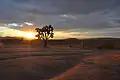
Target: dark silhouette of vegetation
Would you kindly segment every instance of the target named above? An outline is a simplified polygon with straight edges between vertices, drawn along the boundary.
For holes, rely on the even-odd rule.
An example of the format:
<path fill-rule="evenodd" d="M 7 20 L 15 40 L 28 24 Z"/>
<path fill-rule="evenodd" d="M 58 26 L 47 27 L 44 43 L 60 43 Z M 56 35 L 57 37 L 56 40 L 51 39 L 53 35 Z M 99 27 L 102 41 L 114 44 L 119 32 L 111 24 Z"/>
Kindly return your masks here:
<path fill-rule="evenodd" d="M 38 28 L 34 29 L 36 30 L 38 34 L 36 36 L 39 40 L 43 40 L 44 42 L 44 47 L 47 47 L 48 40 L 49 38 L 53 38 L 54 37 L 54 33 L 53 32 L 54 29 L 51 25 L 47 26 L 47 25 L 42 28 L 43 29 Z"/>
<path fill-rule="evenodd" d="M 101 49 L 115 49 L 115 47 L 114 43 L 108 41 L 108 42 L 105 43 L 101 46 L 97 48 Z"/>

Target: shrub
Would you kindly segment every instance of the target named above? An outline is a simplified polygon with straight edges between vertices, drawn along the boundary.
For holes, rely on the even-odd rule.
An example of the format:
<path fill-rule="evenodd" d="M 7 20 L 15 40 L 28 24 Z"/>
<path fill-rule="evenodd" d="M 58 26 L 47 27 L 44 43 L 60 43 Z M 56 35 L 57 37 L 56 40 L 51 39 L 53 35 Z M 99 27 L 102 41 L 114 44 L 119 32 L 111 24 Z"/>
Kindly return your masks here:
<path fill-rule="evenodd" d="M 101 49 L 114 49 L 115 47 L 114 43 L 108 42 L 107 42 L 103 44 L 103 45 L 97 48 Z"/>

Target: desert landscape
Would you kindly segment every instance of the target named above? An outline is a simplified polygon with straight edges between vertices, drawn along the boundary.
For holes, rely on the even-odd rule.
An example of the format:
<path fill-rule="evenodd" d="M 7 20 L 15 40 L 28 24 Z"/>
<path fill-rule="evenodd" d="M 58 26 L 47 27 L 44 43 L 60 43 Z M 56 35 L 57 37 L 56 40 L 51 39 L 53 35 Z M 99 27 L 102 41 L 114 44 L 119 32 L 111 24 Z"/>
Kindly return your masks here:
<path fill-rule="evenodd" d="M 49 40 L 48 47 L 44 48 L 42 44 L 42 41 L 32 40 L 34 41 L 29 41 L 18 39 L 13 39 L 7 38 L 9 39 L 4 38 L 6 39 L 1 39 L 0 46 L 0 80 L 120 80 L 120 56 L 119 43 L 119 39 L 110 38 L 96 39 L 84 39 L 84 47 L 81 47 L 81 42 L 82 40 L 71 38 L 72 39 L 54 40 Z M 113 44 L 108 45 L 108 41 L 109 43 L 113 42 Z"/>
<path fill-rule="evenodd" d="M 120 80 L 120 0 L 0 0 L 0 80 Z"/>

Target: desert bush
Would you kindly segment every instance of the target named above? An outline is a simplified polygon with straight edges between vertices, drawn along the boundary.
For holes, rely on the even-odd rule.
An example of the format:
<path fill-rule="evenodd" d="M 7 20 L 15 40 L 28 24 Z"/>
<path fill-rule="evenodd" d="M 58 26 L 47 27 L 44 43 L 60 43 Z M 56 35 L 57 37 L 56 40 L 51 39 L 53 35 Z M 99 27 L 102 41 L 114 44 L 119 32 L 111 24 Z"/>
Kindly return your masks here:
<path fill-rule="evenodd" d="M 98 49 L 115 49 L 115 47 L 114 43 L 108 42 L 107 42 L 102 45 L 103 46 L 98 47 Z"/>

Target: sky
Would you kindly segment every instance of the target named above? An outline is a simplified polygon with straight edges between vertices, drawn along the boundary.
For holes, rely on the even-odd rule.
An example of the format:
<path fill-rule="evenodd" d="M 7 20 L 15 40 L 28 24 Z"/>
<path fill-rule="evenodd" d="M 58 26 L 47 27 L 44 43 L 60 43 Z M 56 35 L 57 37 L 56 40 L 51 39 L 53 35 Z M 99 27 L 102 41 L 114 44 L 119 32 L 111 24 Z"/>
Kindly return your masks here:
<path fill-rule="evenodd" d="M 41 27 L 44 25 L 50 24 L 54 26 L 56 35 L 55 34 L 55 38 L 66 38 L 70 37 L 77 38 L 86 38 L 105 37 L 120 37 L 120 14 L 120 0 L 0 0 L 0 25 L 1 23 L 2 27 L 6 27 L 14 29 L 21 30 L 24 28 L 26 27 L 22 26 L 21 25 L 27 24 L 25 25 L 31 25 L 24 22 L 35 24 L 37 27 Z M 5 24 L 9 24 L 12 26 L 5 26 Z M 20 25 L 16 25 L 15 26 L 16 23 Z M 1 33 L 2 31 L 2 30 L 0 31 Z M 30 26 L 28 27 L 31 28 Z"/>

